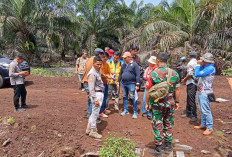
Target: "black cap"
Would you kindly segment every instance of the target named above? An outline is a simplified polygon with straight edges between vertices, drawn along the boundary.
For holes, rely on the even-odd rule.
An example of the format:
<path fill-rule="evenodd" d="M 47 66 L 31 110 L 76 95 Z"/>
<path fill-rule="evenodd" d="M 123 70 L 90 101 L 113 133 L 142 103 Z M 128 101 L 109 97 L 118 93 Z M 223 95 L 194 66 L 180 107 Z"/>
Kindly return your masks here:
<path fill-rule="evenodd" d="M 157 57 L 161 62 L 167 62 L 168 58 L 168 54 L 164 52 L 160 52 Z"/>
<path fill-rule="evenodd" d="M 24 54 L 20 53 L 17 55 L 17 58 L 21 59 L 25 59 L 26 58 Z"/>
<path fill-rule="evenodd" d="M 94 55 L 97 56 L 100 54 L 104 54 L 104 51 L 100 48 L 96 48 L 94 51 Z"/>

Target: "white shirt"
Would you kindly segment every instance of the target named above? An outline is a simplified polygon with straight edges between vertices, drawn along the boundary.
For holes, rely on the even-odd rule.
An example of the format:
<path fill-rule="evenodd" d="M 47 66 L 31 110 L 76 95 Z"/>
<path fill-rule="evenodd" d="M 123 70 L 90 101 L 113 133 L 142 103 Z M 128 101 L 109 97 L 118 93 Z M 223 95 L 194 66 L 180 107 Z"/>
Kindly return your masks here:
<path fill-rule="evenodd" d="M 194 74 L 195 68 L 197 64 L 197 60 L 194 58 L 192 58 L 187 65 L 187 75 L 192 75 L 193 78 L 189 78 L 186 82 L 186 85 L 188 85 L 192 83 L 196 85 L 198 84 L 194 81 L 193 77 L 194 79 Z"/>

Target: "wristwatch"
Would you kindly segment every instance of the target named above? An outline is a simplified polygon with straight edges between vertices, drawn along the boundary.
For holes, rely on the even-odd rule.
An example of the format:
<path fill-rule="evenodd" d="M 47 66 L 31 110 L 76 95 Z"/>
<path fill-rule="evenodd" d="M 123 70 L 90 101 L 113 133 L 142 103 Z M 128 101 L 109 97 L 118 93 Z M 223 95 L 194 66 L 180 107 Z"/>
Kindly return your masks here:
<path fill-rule="evenodd" d="M 179 101 L 175 101 L 175 103 L 179 103 Z"/>

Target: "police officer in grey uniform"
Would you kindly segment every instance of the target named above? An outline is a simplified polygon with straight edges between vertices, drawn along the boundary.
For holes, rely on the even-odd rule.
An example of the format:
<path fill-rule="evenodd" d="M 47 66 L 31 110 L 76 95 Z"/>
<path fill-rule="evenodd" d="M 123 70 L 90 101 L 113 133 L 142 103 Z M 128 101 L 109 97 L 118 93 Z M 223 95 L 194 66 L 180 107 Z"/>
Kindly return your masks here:
<path fill-rule="evenodd" d="M 100 70 L 100 69 L 102 65 L 102 60 L 99 56 L 95 56 L 93 60 L 93 66 L 89 72 L 87 76 L 90 96 L 91 101 L 93 105 L 92 108 L 92 113 L 89 119 L 88 126 L 87 124 L 86 134 L 94 138 L 102 138 L 102 135 L 98 134 L 96 125 L 96 121 L 99 115 L 99 112 L 103 101 L 104 93 L 104 85 L 101 77 Z"/>
<path fill-rule="evenodd" d="M 16 111 L 24 111 L 26 107 L 27 109 L 28 107 L 28 105 L 26 105 L 26 98 L 27 92 L 24 83 L 24 79 L 28 72 L 26 71 L 22 71 L 19 65 L 21 63 L 24 61 L 25 57 L 23 54 L 18 54 L 16 58 L 10 63 L 9 72 L 10 82 L 13 87 L 14 91 L 14 104 Z M 21 108 L 19 105 L 19 99 L 21 96 Z"/>

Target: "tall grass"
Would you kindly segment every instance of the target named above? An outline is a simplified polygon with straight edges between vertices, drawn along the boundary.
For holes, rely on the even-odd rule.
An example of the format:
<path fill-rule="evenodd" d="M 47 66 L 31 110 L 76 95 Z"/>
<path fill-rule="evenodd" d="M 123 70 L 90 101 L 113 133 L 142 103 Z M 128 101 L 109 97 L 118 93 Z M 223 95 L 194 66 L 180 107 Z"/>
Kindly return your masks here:
<path fill-rule="evenodd" d="M 51 76 L 49 77 L 54 76 L 52 77 L 56 76 L 69 77 L 75 76 L 74 75 L 76 74 L 72 73 L 64 72 L 54 71 L 49 69 L 39 68 L 31 68 L 31 70 L 30 74 L 32 75 L 47 76 Z"/>

